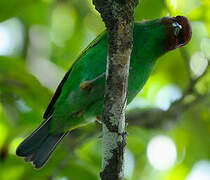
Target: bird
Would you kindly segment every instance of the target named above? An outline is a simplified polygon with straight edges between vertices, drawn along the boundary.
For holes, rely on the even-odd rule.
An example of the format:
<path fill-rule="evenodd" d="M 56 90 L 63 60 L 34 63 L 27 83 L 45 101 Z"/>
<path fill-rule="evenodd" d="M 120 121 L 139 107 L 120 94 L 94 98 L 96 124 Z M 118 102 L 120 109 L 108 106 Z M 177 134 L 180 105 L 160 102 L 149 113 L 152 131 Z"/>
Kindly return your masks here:
<path fill-rule="evenodd" d="M 23 140 L 16 150 L 16 155 L 24 158 L 26 162 L 32 162 L 32 163 L 36 169 L 43 167 L 57 146 L 68 133 L 74 129 L 78 128 L 94 121 L 98 118 L 100 119 L 103 109 L 106 75 L 106 70 L 108 43 L 108 38 L 107 31 L 104 31 L 90 43 L 73 64 L 60 83 L 55 92 L 43 116 L 44 121 L 33 133 Z M 133 100 L 139 91 L 143 88 L 151 73 L 158 58 L 168 52 L 185 45 L 190 41 L 192 34 L 191 26 L 189 20 L 183 16 L 177 16 L 175 17 L 164 17 L 152 20 L 148 20 L 140 22 L 134 22 L 133 31 L 133 46 L 130 58 L 130 63 L 128 83 L 127 100 L 128 105 Z"/>

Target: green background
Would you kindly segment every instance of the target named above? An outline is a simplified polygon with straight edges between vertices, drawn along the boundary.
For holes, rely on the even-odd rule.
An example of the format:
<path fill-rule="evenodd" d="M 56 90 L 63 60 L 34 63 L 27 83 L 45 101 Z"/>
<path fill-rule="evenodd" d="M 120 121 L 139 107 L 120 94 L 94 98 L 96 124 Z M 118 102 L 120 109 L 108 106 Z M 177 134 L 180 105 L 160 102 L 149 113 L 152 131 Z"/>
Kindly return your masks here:
<path fill-rule="evenodd" d="M 57 149 L 44 168 L 38 171 L 33 168 L 31 164 L 27 164 L 20 158 L 15 155 L 15 150 L 19 143 L 37 127 L 42 121 L 42 116 L 59 82 L 65 73 L 84 48 L 101 32 L 105 29 L 104 25 L 99 15 L 95 10 L 91 0 L 0 0 L 0 7 L 0 180 L 44 179 L 75 180 L 98 180 L 101 166 L 101 150 L 100 125 L 96 123 L 72 132 Z M 136 10 L 135 21 L 158 18 L 165 16 L 183 15 L 188 17 L 192 24 L 193 37 L 190 43 L 185 47 L 169 53 L 159 59 L 149 80 L 144 88 L 135 99 L 128 109 L 128 117 L 136 113 L 135 121 L 128 121 L 128 135 L 126 162 L 126 179 L 135 180 L 192 180 L 192 175 L 198 166 L 206 176 L 210 177 L 210 69 L 208 65 L 210 58 L 210 0 L 141 0 Z M 150 140 L 160 134 L 171 139 L 176 145 L 177 158 L 171 167 L 163 170 L 156 169 L 148 160 L 147 149 Z M 207 180 L 201 174 L 198 180 Z"/>

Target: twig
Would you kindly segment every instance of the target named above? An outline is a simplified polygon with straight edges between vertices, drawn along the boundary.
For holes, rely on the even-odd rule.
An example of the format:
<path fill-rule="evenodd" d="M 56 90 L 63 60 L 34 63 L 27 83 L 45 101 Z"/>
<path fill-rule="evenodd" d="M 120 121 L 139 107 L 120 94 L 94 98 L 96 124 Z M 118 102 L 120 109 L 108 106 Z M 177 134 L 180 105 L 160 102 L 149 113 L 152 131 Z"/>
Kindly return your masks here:
<path fill-rule="evenodd" d="M 161 109 L 137 109 L 132 111 L 127 114 L 126 120 L 129 124 L 129 126 L 134 126 L 143 127 L 147 129 L 154 129 L 167 127 L 168 129 L 168 124 L 172 125 L 176 123 L 180 118 L 183 112 L 187 111 L 190 107 L 196 106 L 199 103 L 201 103 L 207 99 L 210 99 L 210 94 L 205 94 L 207 95 L 199 95 L 193 102 L 186 104 L 183 105 L 182 101 L 178 101 L 178 102 L 172 104 L 170 109 L 166 111 L 162 111 Z M 79 148 L 90 139 L 94 137 L 97 137 L 101 131 L 101 126 L 98 122 L 93 125 L 94 126 L 94 130 L 87 133 L 86 130 L 84 134 L 81 129 L 79 130 L 73 131 L 68 137 L 66 145 L 69 149 L 69 152 L 67 157 L 61 161 L 54 171 L 54 172 L 50 178 L 50 180 L 54 180 L 60 172 L 68 163 L 69 158 L 70 158 L 74 155 L 74 151 L 78 148 Z"/>

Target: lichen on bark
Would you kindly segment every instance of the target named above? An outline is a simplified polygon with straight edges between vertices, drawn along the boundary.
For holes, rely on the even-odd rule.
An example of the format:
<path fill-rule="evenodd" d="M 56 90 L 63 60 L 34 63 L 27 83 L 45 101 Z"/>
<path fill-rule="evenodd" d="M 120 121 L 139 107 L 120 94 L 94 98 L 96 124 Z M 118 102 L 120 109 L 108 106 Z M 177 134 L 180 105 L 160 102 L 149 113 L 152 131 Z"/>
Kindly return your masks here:
<path fill-rule="evenodd" d="M 104 109 L 102 117 L 103 127 L 103 137 L 102 141 L 103 145 L 103 161 L 102 170 L 100 176 L 102 180 L 122 180 L 124 177 L 124 155 L 126 143 L 125 118 L 125 112 L 127 101 L 127 91 L 129 70 L 130 60 L 130 55 L 132 50 L 133 34 L 133 30 L 134 10 L 137 4 L 138 4 L 138 0 L 93 0 L 94 5 L 99 12 L 106 26 L 108 34 L 108 55 L 106 75 L 106 81 L 105 96 Z"/>

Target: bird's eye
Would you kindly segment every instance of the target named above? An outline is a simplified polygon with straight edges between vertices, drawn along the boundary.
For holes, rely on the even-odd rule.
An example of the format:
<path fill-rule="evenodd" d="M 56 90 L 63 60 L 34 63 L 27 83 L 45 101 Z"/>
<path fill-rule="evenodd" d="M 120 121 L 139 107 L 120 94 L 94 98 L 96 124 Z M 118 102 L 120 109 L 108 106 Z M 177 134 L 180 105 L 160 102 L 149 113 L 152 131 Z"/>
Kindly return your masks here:
<path fill-rule="evenodd" d="M 173 33 L 175 34 L 173 35 L 177 37 L 179 34 L 182 28 L 182 27 L 179 23 L 175 22 L 172 23 L 172 24 L 174 31 Z"/>

